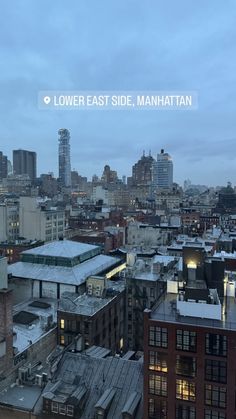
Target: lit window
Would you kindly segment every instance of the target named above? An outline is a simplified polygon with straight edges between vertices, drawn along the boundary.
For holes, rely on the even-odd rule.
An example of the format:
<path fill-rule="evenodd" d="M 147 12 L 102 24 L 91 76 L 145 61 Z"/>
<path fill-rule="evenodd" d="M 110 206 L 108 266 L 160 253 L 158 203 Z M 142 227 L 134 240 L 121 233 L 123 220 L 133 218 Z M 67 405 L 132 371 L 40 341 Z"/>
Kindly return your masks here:
<path fill-rule="evenodd" d="M 165 353 L 154 351 L 150 351 L 149 354 L 149 369 L 155 371 L 167 372 L 168 371 L 167 366 L 167 356 Z"/>
<path fill-rule="evenodd" d="M 195 401 L 195 383 L 185 380 L 181 380 L 177 379 L 176 382 L 176 398 L 178 399 L 191 401 Z"/>
<path fill-rule="evenodd" d="M 65 344 L 65 339 L 64 335 L 61 335 L 60 338 L 60 344 L 63 345 Z"/>
<path fill-rule="evenodd" d="M 65 328 L 65 321 L 66 320 L 62 319 L 60 321 L 60 328 L 63 329 Z"/>

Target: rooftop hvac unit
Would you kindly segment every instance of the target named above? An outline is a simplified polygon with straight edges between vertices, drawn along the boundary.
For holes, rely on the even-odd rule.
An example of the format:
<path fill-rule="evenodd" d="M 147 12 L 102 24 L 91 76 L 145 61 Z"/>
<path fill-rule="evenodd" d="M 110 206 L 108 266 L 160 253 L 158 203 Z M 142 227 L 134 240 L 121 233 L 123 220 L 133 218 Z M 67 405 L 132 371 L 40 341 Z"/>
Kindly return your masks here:
<path fill-rule="evenodd" d="M 41 387 L 42 385 L 42 375 L 36 374 L 35 379 L 35 384 Z"/>
<path fill-rule="evenodd" d="M 100 297 L 101 293 L 100 291 L 96 291 L 95 294 L 95 296 Z"/>
<path fill-rule="evenodd" d="M 92 289 L 88 289 L 87 293 L 89 294 L 87 295 L 92 295 L 93 292 Z"/>
<path fill-rule="evenodd" d="M 26 382 L 28 378 L 29 374 L 29 370 L 28 367 L 20 367 L 18 371 L 18 376 L 20 383 Z"/>
<path fill-rule="evenodd" d="M 47 383 L 48 379 L 48 374 L 46 373 L 42 373 L 42 381 L 43 383 Z"/>
<path fill-rule="evenodd" d="M 88 284 L 88 288 L 91 289 L 92 289 L 92 284 Z"/>

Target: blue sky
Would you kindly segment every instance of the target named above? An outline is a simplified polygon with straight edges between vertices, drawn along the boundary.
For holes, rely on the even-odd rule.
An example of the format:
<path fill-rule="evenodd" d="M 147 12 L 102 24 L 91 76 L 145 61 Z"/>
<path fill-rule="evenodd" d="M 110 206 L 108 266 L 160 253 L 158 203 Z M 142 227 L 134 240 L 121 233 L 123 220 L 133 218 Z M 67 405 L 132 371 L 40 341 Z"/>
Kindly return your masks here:
<path fill-rule="evenodd" d="M 118 2 L 90 0 L 48 1 L 17 0 L 14 5 L 4 0 L 1 4 L 0 46 L 1 58 L 0 83 L 0 116 L 1 126 L 0 149 L 12 159 L 12 148 L 22 148 L 38 151 L 38 173 L 52 171 L 58 175 L 57 152 L 57 130 L 63 126 L 71 131 L 72 166 L 83 175 L 101 174 L 104 165 L 108 164 L 121 175 L 130 175 L 132 166 L 141 155 L 143 150 L 151 151 L 154 156 L 163 148 L 172 155 L 174 162 L 174 179 L 181 184 L 186 177 L 192 179 L 193 183 L 223 184 L 230 180 L 236 185 L 236 0 L 221 1 L 217 0 L 179 0 L 150 0 L 146 2 L 138 0 L 122 0 Z M 54 90 L 197 90 L 199 99 L 199 109 L 195 111 L 87 111 L 38 111 L 37 96 L 39 90 Z"/>

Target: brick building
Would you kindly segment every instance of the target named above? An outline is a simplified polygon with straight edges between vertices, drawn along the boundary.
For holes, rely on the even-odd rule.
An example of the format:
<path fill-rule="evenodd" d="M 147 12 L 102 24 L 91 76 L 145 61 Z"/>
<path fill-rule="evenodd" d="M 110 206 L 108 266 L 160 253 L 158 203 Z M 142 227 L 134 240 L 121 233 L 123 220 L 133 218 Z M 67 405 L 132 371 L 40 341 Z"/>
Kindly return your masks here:
<path fill-rule="evenodd" d="M 87 278 L 86 285 L 86 293 L 82 295 L 64 294 L 61 299 L 58 311 L 58 345 L 66 346 L 74 342 L 76 343 L 76 338 L 82 335 L 84 348 L 86 348 L 96 345 L 111 349 L 113 353 L 119 352 L 123 349 L 124 341 L 125 288 L 123 281 L 110 281 L 103 277 L 95 277 Z"/>
<path fill-rule="evenodd" d="M 224 301 L 221 303 L 216 289 L 208 289 L 204 281 L 197 280 L 198 288 L 187 288 L 180 290 L 176 282 L 176 292 L 168 292 L 163 299 L 159 301 L 153 310 L 145 310 L 144 319 L 144 419 L 160 419 L 224 419 L 235 418 L 236 412 L 236 387 L 235 380 L 236 372 L 235 359 L 236 335 L 235 284 L 226 283 Z"/>

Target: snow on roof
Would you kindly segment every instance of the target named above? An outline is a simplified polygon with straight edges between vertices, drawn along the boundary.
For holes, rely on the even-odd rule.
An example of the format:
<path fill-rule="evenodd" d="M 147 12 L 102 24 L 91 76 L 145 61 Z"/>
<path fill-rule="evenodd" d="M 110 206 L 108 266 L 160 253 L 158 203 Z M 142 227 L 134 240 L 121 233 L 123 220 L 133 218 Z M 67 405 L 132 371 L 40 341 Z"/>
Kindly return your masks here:
<path fill-rule="evenodd" d="M 32 263 L 24 262 L 19 262 L 12 264 L 8 266 L 8 273 L 11 273 L 14 277 L 30 279 L 74 285 L 79 285 L 83 283 L 90 275 L 96 275 L 105 270 L 111 267 L 119 262 L 119 259 L 114 257 L 103 255 L 98 255 L 84 262 L 73 267 L 56 266 L 50 265 Z"/>
<path fill-rule="evenodd" d="M 73 241 L 65 240 L 60 240 L 45 244 L 41 246 L 30 249 L 22 252 L 22 254 L 29 254 L 47 256 L 61 257 L 72 258 L 80 255 L 86 252 L 99 248 L 99 246 L 91 245 Z"/>

